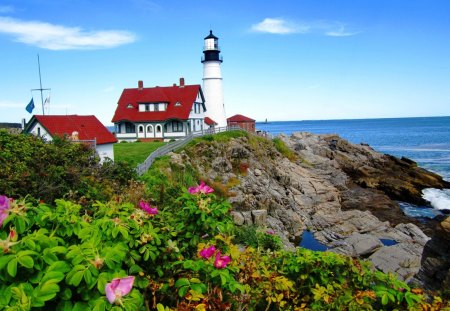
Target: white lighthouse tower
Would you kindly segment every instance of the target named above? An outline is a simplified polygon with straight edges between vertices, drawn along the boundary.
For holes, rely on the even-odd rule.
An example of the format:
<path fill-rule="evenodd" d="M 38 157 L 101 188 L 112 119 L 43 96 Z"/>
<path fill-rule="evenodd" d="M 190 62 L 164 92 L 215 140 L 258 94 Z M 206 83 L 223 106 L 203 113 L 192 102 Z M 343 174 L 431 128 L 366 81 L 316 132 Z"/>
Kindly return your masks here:
<path fill-rule="evenodd" d="M 222 83 L 221 64 L 223 60 L 220 54 L 220 50 L 217 37 L 212 34 L 212 30 L 210 30 L 210 34 L 204 38 L 204 45 L 202 61 L 203 65 L 203 92 L 205 97 L 206 111 L 206 116 L 216 122 L 218 127 L 223 127 L 227 126 L 226 116 L 225 112 Z"/>

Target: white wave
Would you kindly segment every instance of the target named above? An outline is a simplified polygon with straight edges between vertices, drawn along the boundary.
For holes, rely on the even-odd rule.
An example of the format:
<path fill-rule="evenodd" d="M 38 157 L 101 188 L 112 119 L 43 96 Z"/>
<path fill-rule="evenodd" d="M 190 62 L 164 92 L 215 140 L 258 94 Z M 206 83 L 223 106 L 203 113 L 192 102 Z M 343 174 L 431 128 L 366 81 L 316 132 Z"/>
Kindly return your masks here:
<path fill-rule="evenodd" d="M 432 188 L 429 188 L 422 190 L 422 197 L 429 202 L 433 208 L 441 210 L 446 209 L 450 210 L 450 189 L 446 189 L 442 190 Z"/>

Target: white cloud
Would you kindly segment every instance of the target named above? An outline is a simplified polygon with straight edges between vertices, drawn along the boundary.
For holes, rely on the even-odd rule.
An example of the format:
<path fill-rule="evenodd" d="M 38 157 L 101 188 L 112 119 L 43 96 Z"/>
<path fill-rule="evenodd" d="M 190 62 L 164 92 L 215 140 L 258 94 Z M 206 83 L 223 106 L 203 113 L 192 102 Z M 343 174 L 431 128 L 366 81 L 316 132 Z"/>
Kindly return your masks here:
<path fill-rule="evenodd" d="M 10 5 L 0 5 L 0 13 L 10 13 L 14 12 L 14 7 Z"/>
<path fill-rule="evenodd" d="M 300 32 L 303 33 L 308 31 L 308 28 L 300 27 L 283 19 L 277 18 L 265 18 L 262 22 L 255 24 L 251 27 L 252 31 L 259 32 L 277 34 L 287 34 Z"/>
<path fill-rule="evenodd" d="M 344 26 L 340 25 L 338 28 L 331 30 L 328 31 L 324 34 L 328 36 L 339 37 L 353 36 L 354 35 L 359 34 L 359 32 L 350 32 L 346 31 Z"/>
<path fill-rule="evenodd" d="M 252 25 L 250 29 L 254 32 L 258 32 L 274 34 L 291 34 L 295 33 L 304 34 L 308 33 L 315 34 L 338 37 L 352 36 L 360 33 L 347 31 L 343 23 L 317 20 L 317 21 L 302 22 L 288 21 L 281 18 L 265 18 L 262 22 Z"/>
<path fill-rule="evenodd" d="M 111 48 L 134 42 L 136 38 L 135 34 L 125 31 L 112 30 L 98 31 L 93 31 L 89 32 L 77 27 L 68 27 L 37 21 L 24 21 L 12 18 L 4 17 L 0 17 L 0 33 L 4 33 L 12 35 L 16 41 L 46 49 L 53 50 L 90 49 L 98 49 Z"/>

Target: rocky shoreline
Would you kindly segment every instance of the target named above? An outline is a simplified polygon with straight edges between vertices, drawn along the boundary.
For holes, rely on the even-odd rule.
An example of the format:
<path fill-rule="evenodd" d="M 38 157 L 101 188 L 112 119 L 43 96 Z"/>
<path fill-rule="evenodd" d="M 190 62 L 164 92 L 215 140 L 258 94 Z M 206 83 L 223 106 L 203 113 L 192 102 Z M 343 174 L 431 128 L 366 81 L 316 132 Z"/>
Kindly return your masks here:
<path fill-rule="evenodd" d="M 295 154 L 294 158 L 289 159 L 276 150 L 272 143 L 261 139 L 237 138 L 223 144 L 215 142 L 201 142 L 178 154 L 172 153 L 172 162 L 182 166 L 191 165 L 210 181 L 219 181 L 224 185 L 228 185 L 229 199 L 233 207 L 232 214 L 237 225 L 256 224 L 273 228 L 282 239 L 287 249 L 295 247 L 306 229 L 312 232 L 315 238 L 327 246 L 329 251 L 370 260 L 380 271 L 396 273 L 403 280 L 419 283 L 426 288 L 437 289 L 450 285 L 450 227 L 450 218 L 421 222 L 404 214 L 396 201 L 423 205 L 428 203 L 422 199 L 421 190 L 425 188 L 450 188 L 450 184 L 438 175 L 418 167 L 416 163 L 406 158 L 400 159 L 374 151 L 370 146 L 352 144 L 336 135 L 318 135 L 307 133 L 295 133 L 289 137 L 283 135 L 279 137 Z"/>

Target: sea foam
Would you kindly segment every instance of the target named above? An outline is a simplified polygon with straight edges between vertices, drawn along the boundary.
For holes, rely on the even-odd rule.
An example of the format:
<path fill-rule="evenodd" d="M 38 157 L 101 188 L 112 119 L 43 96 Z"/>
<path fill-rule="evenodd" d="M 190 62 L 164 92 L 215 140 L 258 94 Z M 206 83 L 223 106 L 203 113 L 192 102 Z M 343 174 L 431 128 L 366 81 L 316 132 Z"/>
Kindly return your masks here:
<path fill-rule="evenodd" d="M 430 202 L 431 206 L 436 209 L 443 210 L 445 209 L 450 210 L 450 189 L 445 189 L 443 190 L 431 188 L 427 188 L 427 189 L 422 190 L 422 197 L 429 202 Z"/>

